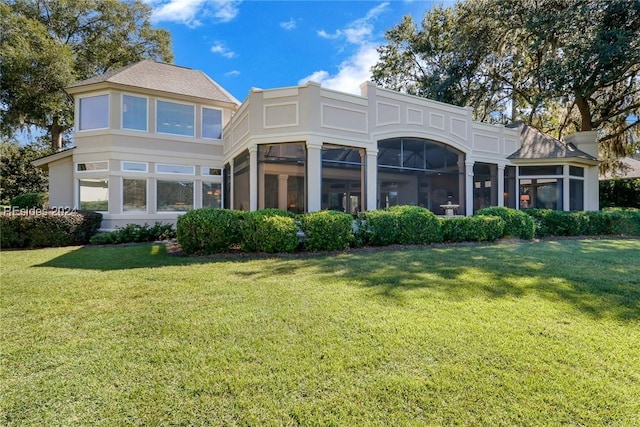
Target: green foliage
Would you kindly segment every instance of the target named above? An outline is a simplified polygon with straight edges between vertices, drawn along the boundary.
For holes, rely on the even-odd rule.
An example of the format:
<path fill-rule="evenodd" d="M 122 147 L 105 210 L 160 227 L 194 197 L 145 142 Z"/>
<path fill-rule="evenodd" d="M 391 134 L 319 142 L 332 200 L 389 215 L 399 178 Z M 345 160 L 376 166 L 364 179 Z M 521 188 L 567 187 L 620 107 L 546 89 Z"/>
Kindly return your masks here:
<path fill-rule="evenodd" d="M 462 106 L 472 106 L 476 120 L 505 123 L 520 121 L 558 137 L 580 130 L 584 131 L 602 129 L 606 136 L 601 139 L 602 152 L 619 156 L 627 154 L 640 142 L 640 119 L 638 108 L 640 104 L 640 49 L 636 46 L 640 36 L 640 2 L 621 0 L 552 0 L 541 2 L 511 1 L 467 1 L 432 8 L 425 14 L 420 27 L 409 16 L 386 33 L 387 44 L 379 47 L 380 60 L 372 69 L 373 80 L 384 87 Z"/>
<path fill-rule="evenodd" d="M 42 170 L 31 165 L 32 161 L 47 154 L 51 151 L 40 149 L 33 145 L 22 146 L 17 143 L 2 142 L 0 145 L 0 185 L 1 193 L 0 202 L 8 205 L 13 198 L 26 193 L 39 193 L 48 191 L 48 175 Z"/>
<path fill-rule="evenodd" d="M 179 217 L 177 223 L 177 239 L 186 254 L 197 254 L 204 255 L 229 251 L 233 246 L 241 244 L 241 228 L 242 212 L 223 209 L 204 209 L 192 210 Z"/>
<path fill-rule="evenodd" d="M 96 212 L 82 211 L 63 214 L 45 210 L 43 213 L 8 213 L 0 215 L 0 247 L 5 248 L 31 248 L 77 245 L 89 243 L 90 239 L 99 229 L 102 219 L 102 215 Z"/>
<path fill-rule="evenodd" d="M 114 244 L 140 242 L 150 242 L 170 239 L 175 237 L 176 233 L 172 224 L 164 224 L 160 222 L 156 222 L 152 227 L 145 223 L 144 225 L 132 224 L 128 224 L 123 227 L 116 227 L 115 231 L 97 234 L 90 239 L 90 244 Z"/>
<path fill-rule="evenodd" d="M 376 246 L 384 246 L 397 243 L 399 239 L 398 236 L 398 215 L 394 212 L 386 210 L 365 211 L 362 215 L 364 219 L 364 230 L 366 230 L 366 243 Z"/>
<path fill-rule="evenodd" d="M 533 218 L 536 225 L 536 237 L 542 237 L 551 235 L 556 236 L 576 236 L 585 234 L 589 226 L 589 218 L 583 211 L 570 211 L 572 212 L 544 209 L 529 209 L 524 211 Z"/>
<path fill-rule="evenodd" d="M 0 40 L 2 89 L 0 97 L 0 133 L 11 136 L 15 131 L 34 125 L 50 134 L 53 149 L 60 149 L 63 134 L 73 126 L 73 103 L 62 89 L 78 80 L 86 79 L 146 58 L 172 62 L 173 56 L 170 51 L 170 35 L 167 31 L 151 28 L 151 7 L 140 0 L 123 2 L 116 0 L 63 2 L 51 1 L 36 2 L 24 0 L 11 0 L 0 4 L 0 14 L 2 33 Z"/>
<path fill-rule="evenodd" d="M 344 249 L 350 246 L 353 241 L 353 217 L 346 213 L 335 211 L 320 211 L 305 214 L 300 217 L 300 226 L 305 235 L 304 246 L 308 251 L 327 251 Z"/>
<path fill-rule="evenodd" d="M 502 218 L 505 222 L 503 236 L 511 236 L 529 240 L 533 238 L 535 234 L 535 224 L 532 218 L 524 212 L 516 209 L 501 207 L 490 207 L 481 209 L 474 214 L 478 216 L 497 216 Z"/>
<path fill-rule="evenodd" d="M 10 203 L 11 207 L 22 208 L 20 209 L 39 208 L 46 208 L 48 203 L 48 193 L 40 192 L 42 193 L 26 193 L 12 198 Z"/>
<path fill-rule="evenodd" d="M 265 209 L 252 212 L 245 212 L 242 214 L 241 229 L 241 249 L 247 252 L 266 252 L 270 253 L 281 252 L 293 252 L 299 244 L 298 229 L 294 219 L 294 214 L 283 210 L 275 209 Z"/>
<path fill-rule="evenodd" d="M 599 211 L 593 211 L 589 212 L 575 211 L 568 212 L 545 209 L 531 209 L 524 211 L 533 218 L 536 224 L 536 237 L 557 236 L 606 235 L 640 235 L 640 210 L 631 208 L 627 209 L 615 208 Z"/>
<path fill-rule="evenodd" d="M 402 244 L 428 244 L 442 241 L 442 230 L 437 216 L 427 209 L 417 206 L 394 206 L 389 208 L 389 212 L 397 216 L 397 243 Z"/>
<path fill-rule="evenodd" d="M 602 208 L 613 207 L 621 207 L 640 208 L 640 178 L 632 178 L 628 179 L 616 179 L 599 181 L 600 207 Z"/>
<path fill-rule="evenodd" d="M 486 241 L 495 241 L 503 235 L 504 231 L 505 222 L 501 217 L 495 216 L 474 216 L 470 217 L 450 218 L 444 218 L 440 220 L 442 229 L 443 239 L 446 242 Z"/>

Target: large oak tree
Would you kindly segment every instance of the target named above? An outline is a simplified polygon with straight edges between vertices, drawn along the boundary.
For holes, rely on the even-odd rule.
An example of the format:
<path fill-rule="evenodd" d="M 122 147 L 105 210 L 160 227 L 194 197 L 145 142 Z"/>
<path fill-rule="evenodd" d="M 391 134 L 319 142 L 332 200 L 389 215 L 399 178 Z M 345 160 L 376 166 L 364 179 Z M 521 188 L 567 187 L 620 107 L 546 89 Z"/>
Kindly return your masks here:
<path fill-rule="evenodd" d="M 449 103 L 472 106 L 477 120 L 492 122 L 522 121 L 557 137 L 579 131 L 600 130 L 601 154 L 613 157 L 634 153 L 640 145 L 640 0 L 479 0 L 462 2 L 450 7 L 437 7 L 425 14 L 420 29 L 409 16 L 386 34 L 387 44 L 379 48 L 380 60 L 372 69 L 374 81 L 389 88 Z"/>
<path fill-rule="evenodd" d="M 95 0 L 10 0 L 0 3 L 0 132 L 4 138 L 9 138 L 17 131 L 34 126 L 43 130 L 50 136 L 52 147 L 59 150 L 62 146 L 63 134 L 73 126 L 73 104 L 63 91 L 64 87 L 75 81 L 91 77 L 145 58 L 169 62 L 173 60 L 170 35 L 166 30 L 152 28 L 150 20 L 151 8 L 141 1 Z"/>

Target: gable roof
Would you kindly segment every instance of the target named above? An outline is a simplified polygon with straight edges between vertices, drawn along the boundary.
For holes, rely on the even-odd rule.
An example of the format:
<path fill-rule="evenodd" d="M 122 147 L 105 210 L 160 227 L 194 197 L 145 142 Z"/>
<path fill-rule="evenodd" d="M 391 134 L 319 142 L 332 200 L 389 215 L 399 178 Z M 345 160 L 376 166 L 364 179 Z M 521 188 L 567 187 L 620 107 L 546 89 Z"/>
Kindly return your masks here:
<path fill-rule="evenodd" d="M 520 128 L 522 147 L 506 158 L 513 160 L 533 160 L 556 159 L 577 159 L 597 162 L 596 158 L 580 150 L 573 144 L 564 142 L 543 133 L 532 127 L 521 123 L 506 126 L 512 128 Z"/>
<path fill-rule="evenodd" d="M 600 175 L 600 180 L 617 179 L 615 178 L 623 179 L 636 178 L 640 178 L 640 155 L 635 157 L 627 157 L 619 159 L 620 163 L 620 168 L 616 170 L 605 173 Z"/>
<path fill-rule="evenodd" d="M 99 83 L 111 83 L 134 87 L 190 96 L 231 103 L 239 105 L 239 101 L 218 84 L 201 71 L 179 66 L 147 60 L 143 60 L 112 71 L 77 82 L 67 87 L 68 90 Z M 69 92 L 77 92 L 75 89 Z"/>

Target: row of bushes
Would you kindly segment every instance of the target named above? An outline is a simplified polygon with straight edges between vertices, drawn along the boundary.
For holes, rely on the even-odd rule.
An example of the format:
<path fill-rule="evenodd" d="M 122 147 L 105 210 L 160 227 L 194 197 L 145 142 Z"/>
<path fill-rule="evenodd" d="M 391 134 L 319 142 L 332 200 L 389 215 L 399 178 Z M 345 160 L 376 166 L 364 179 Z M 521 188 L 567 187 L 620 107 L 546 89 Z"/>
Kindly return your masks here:
<path fill-rule="evenodd" d="M 176 237 L 176 233 L 172 224 L 164 224 L 160 222 L 156 222 L 154 226 L 133 224 L 128 224 L 123 227 L 116 227 L 116 230 L 97 234 L 91 237 L 90 244 L 113 244 L 145 242 L 150 242 L 171 239 Z"/>
<path fill-rule="evenodd" d="M 82 211 L 63 213 L 55 211 L 45 211 L 34 213 L 28 211 L 22 212 L 18 211 L 0 215 L 0 248 L 29 248 L 80 245 L 89 243 L 90 239 L 98 230 L 102 221 L 102 214 L 91 211 Z"/>
<path fill-rule="evenodd" d="M 238 249 L 249 252 L 292 252 L 299 248 L 311 251 L 337 250 L 367 245 L 382 246 L 396 244 L 428 244 L 442 242 L 481 241 L 494 241 L 507 234 L 529 239 L 533 237 L 533 219 L 520 211 L 501 208 L 497 211 L 487 211 L 473 217 L 465 217 L 442 220 L 426 209 L 414 206 L 396 206 L 392 208 L 361 213 L 355 222 L 350 214 L 332 211 L 321 211 L 295 216 L 289 212 L 272 209 L 251 212 L 211 209 L 199 209 L 188 212 L 177 220 L 177 238 L 186 254 L 210 254 Z"/>
<path fill-rule="evenodd" d="M 610 208 L 599 211 L 560 211 L 541 209 L 531 209 L 523 211 L 534 219 L 535 225 L 535 237 L 558 236 L 607 235 L 640 235 L 640 209 L 628 208 Z"/>

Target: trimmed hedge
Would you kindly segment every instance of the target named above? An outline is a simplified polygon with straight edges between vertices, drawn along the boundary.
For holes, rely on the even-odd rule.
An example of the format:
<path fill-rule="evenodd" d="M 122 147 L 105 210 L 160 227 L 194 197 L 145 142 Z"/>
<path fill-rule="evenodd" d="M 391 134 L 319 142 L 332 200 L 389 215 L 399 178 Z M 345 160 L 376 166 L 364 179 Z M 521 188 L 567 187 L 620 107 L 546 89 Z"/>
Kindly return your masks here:
<path fill-rule="evenodd" d="M 476 216 L 497 216 L 503 219 L 505 223 L 503 234 L 503 236 L 511 236 L 523 239 L 529 240 L 533 238 L 535 234 L 535 224 L 531 216 L 522 211 L 510 208 L 502 207 L 490 207 L 481 209 L 474 214 Z"/>
<path fill-rule="evenodd" d="M 26 213 L 14 212 L 0 215 L 0 247 L 5 248 L 30 248 L 81 245 L 89 243 L 90 239 L 99 229 L 102 221 L 102 214 L 91 211 L 82 211 L 63 213 L 52 211 L 46 211 L 31 213 L 27 211 Z"/>
<path fill-rule="evenodd" d="M 384 209 L 380 210 L 370 211 L 362 213 L 362 232 L 360 233 L 363 237 L 364 244 L 370 244 L 376 246 L 384 246 L 394 244 L 398 241 L 398 214 Z"/>
<path fill-rule="evenodd" d="M 23 209 L 38 208 L 46 208 L 48 204 L 48 200 L 49 198 L 48 193 L 42 192 L 32 192 L 30 193 L 26 193 L 15 197 L 10 200 L 11 207 Z"/>
<path fill-rule="evenodd" d="M 353 217 L 346 213 L 335 211 L 321 211 L 303 214 L 300 218 L 300 226 L 305 235 L 304 246 L 308 251 L 320 251 L 341 250 L 349 247 L 354 242 L 353 225 Z"/>
<path fill-rule="evenodd" d="M 297 247 L 299 243 L 298 228 L 295 222 L 293 214 L 283 210 L 273 209 L 266 209 L 253 212 L 247 212 L 242 215 L 241 226 L 241 247 L 244 252 L 266 252 L 270 253 L 283 252 L 293 252 Z"/>
<path fill-rule="evenodd" d="M 116 227 L 115 231 L 97 234 L 90 239 L 90 244 L 115 244 L 139 242 L 150 242 L 170 239 L 175 237 L 176 233 L 172 224 L 163 224 L 157 221 L 152 228 L 146 222 L 144 225 L 132 224 L 128 224 L 123 227 Z"/>
<path fill-rule="evenodd" d="M 471 216 L 473 217 L 444 218 L 439 220 L 442 228 L 443 240 L 447 242 L 484 241 L 494 242 L 504 234 L 505 221 L 501 217 L 495 216 Z"/>
<path fill-rule="evenodd" d="M 393 206 L 388 210 L 397 215 L 397 224 L 398 228 L 397 237 L 397 243 L 402 244 L 426 244 L 440 242 L 442 241 L 442 231 L 440 223 L 437 216 L 426 208 L 415 206 Z"/>
<path fill-rule="evenodd" d="M 544 209 L 531 209 L 524 211 L 533 218 L 536 224 L 536 237 L 557 236 L 606 235 L 640 235 L 640 210 L 634 209 L 613 208 L 600 211 L 592 211 L 588 212 L 578 211 L 567 212 Z"/>
<path fill-rule="evenodd" d="M 361 215 L 360 227 L 364 230 L 357 233 L 357 240 L 376 246 L 382 246 L 394 244 L 428 244 L 442 241 L 442 229 L 437 216 L 427 209 L 421 207 L 404 205 L 406 206 L 394 206 L 387 209 L 366 212 Z"/>
<path fill-rule="evenodd" d="M 599 186 L 600 204 L 601 208 L 614 207 L 621 207 L 640 208 L 640 178 L 629 178 L 625 179 L 615 179 L 600 181 Z"/>
<path fill-rule="evenodd" d="M 198 254 L 203 255 L 230 251 L 233 246 L 240 244 L 241 240 L 241 223 L 242 215 L 247 213 L 233 210 L 204 208 L 189 211 L 177 219 L 177 239 L 181 246 L 184 253 L 189 254 Z"/>

